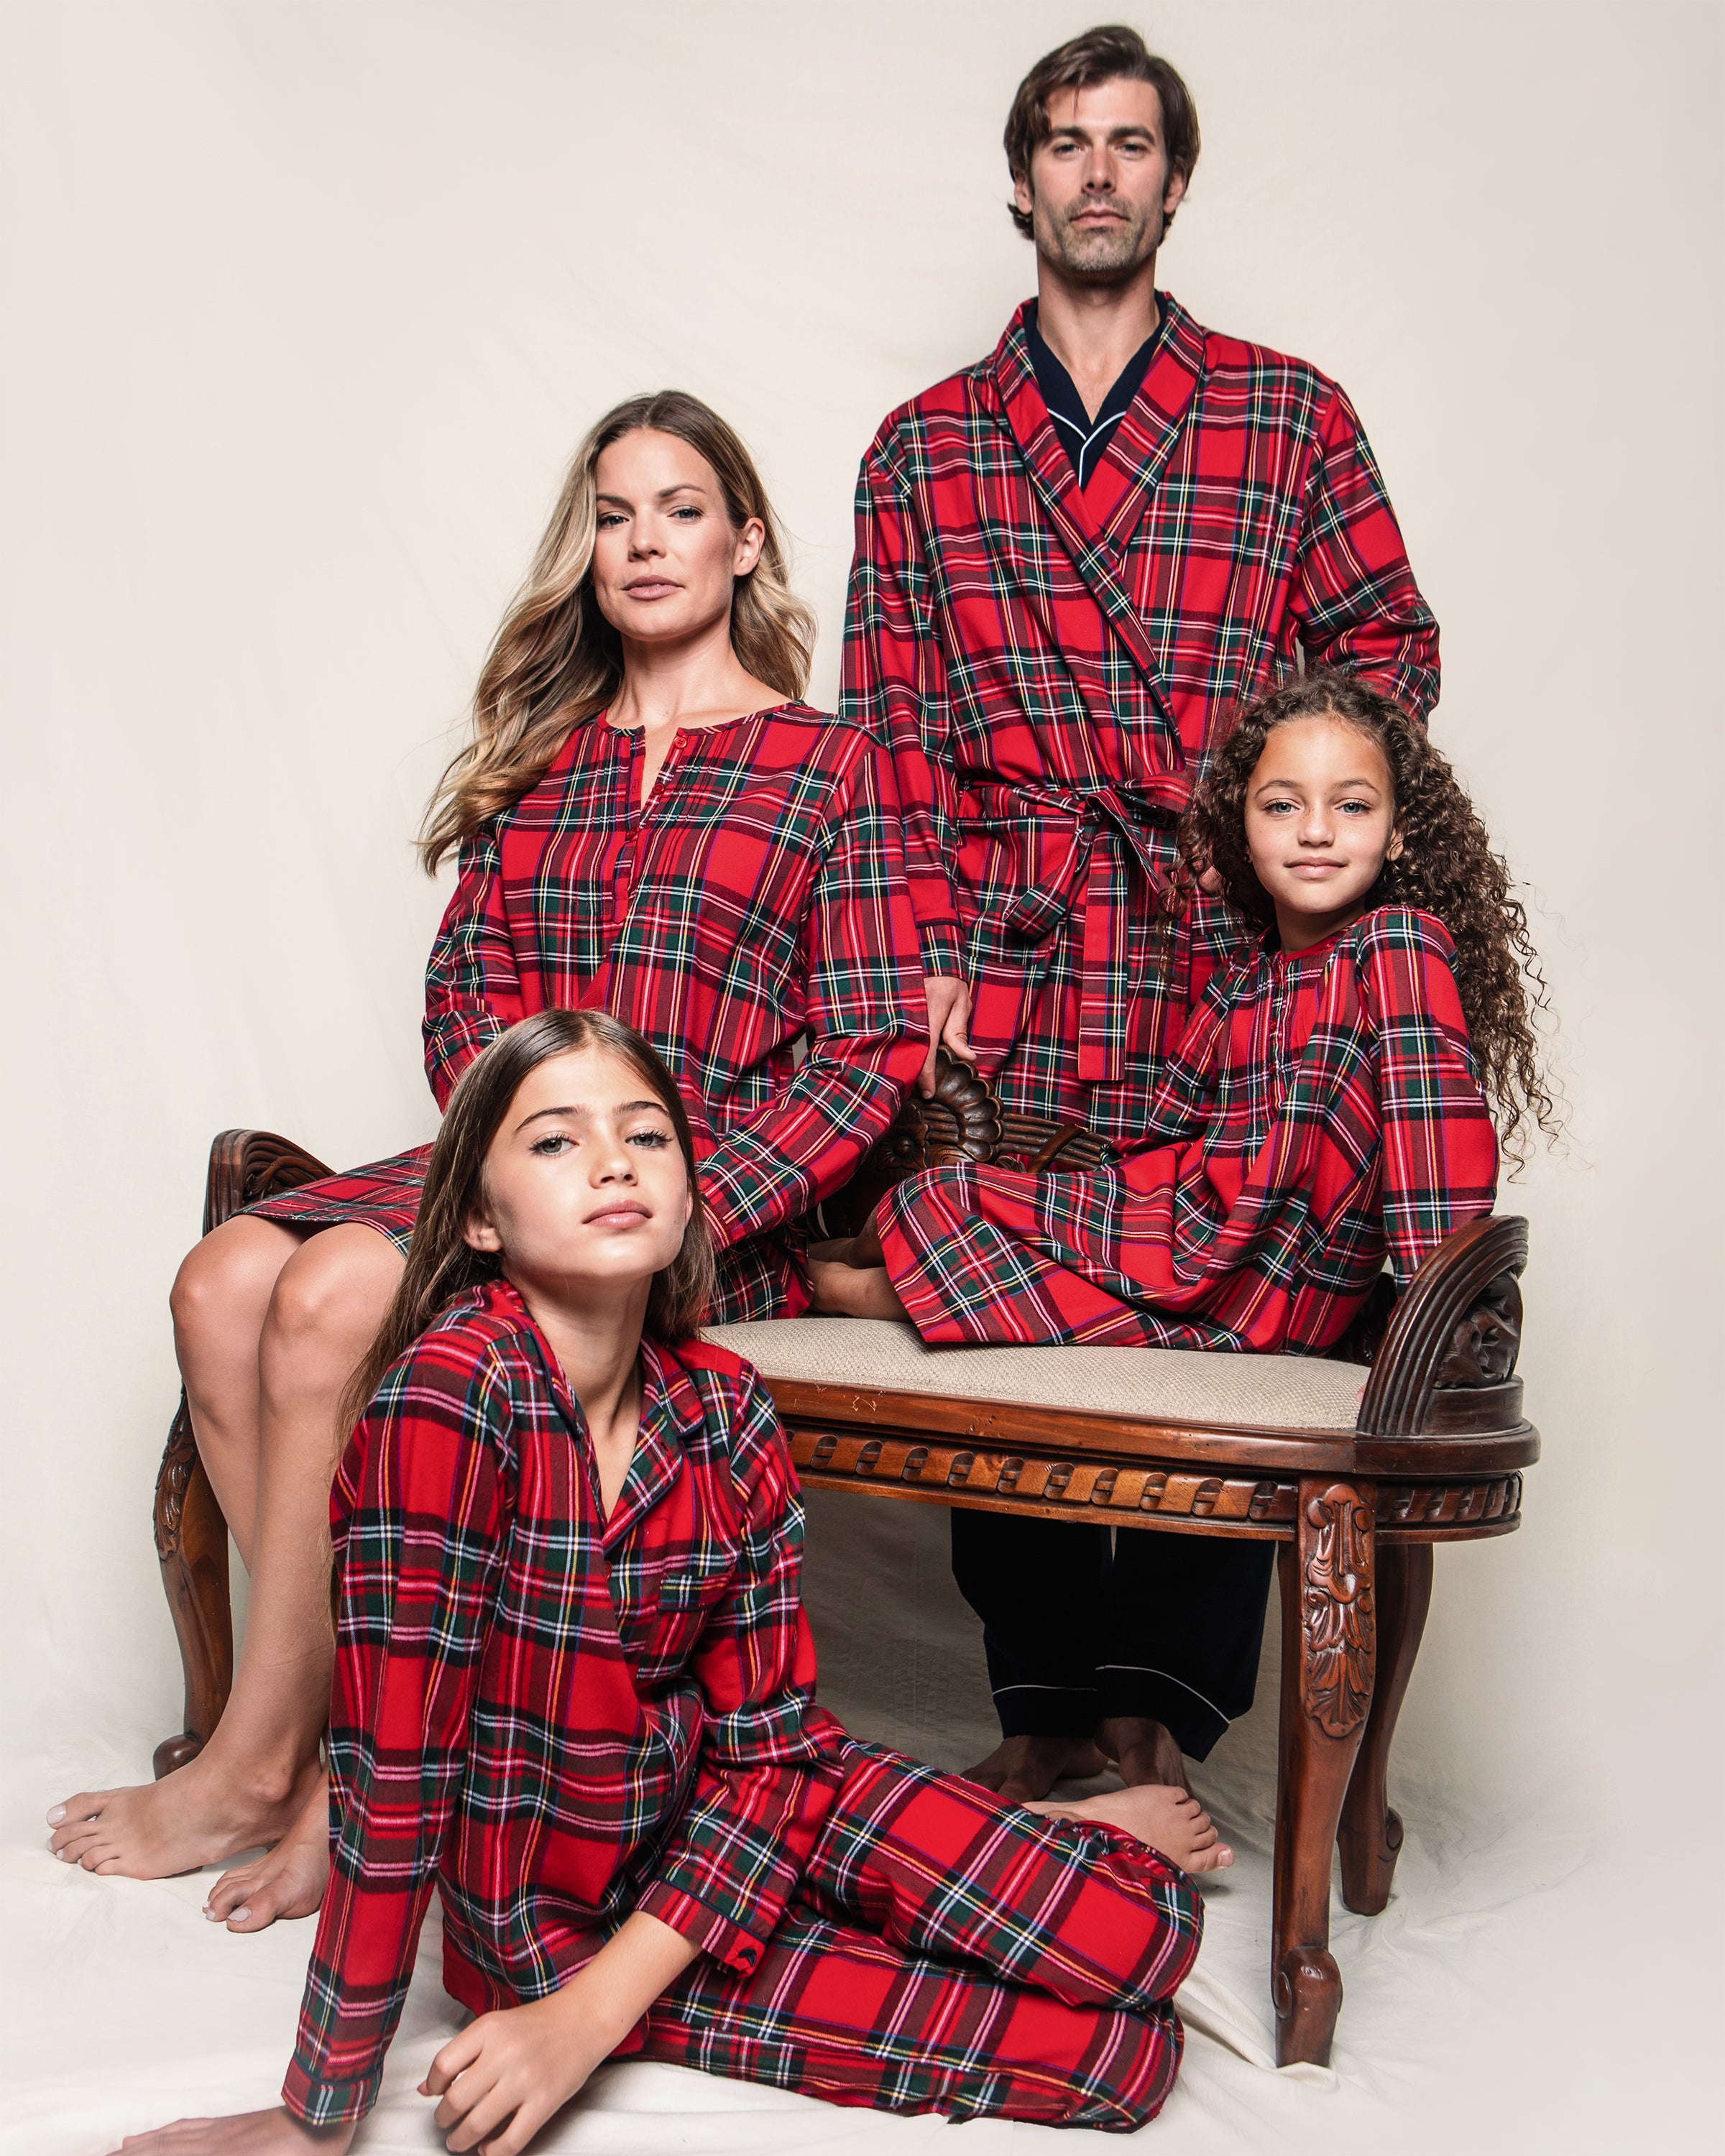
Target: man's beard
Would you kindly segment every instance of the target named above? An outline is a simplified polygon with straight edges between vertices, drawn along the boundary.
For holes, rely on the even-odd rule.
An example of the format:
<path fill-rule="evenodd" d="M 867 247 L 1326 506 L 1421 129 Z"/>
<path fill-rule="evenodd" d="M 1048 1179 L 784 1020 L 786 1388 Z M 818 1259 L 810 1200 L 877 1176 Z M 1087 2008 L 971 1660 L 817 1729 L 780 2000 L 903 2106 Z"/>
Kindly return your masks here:
<path fill-rule="evenodd" d="M 1117 219 L 1099 226 L 1081 227 L 1050 213 L 1039 219 L 1039 239 L 1046 239 L 1045 252 L 1070 275 L 1102 281 L 1125 279 L 1157 252 L 1166 222 L 1158 208 L 1152 218 L 1126 209 Z M 1072 216 L 1082 214 L 1086 204 L 1076 205 Z"/>

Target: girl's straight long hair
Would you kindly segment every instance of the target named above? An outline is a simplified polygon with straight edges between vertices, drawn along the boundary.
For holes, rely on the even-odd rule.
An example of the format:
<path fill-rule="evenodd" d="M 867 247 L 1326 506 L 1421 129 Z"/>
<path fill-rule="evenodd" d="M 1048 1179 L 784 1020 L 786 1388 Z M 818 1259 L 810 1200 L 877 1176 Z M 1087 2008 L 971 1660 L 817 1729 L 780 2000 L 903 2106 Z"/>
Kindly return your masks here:
<path fill-rule="evenodd" d="M 670 1070 L 644 1036 L 603 1009 L 552 1009 L 520 1021 L 487 1047 L 465 1070 L 454 1090 L 431 1155 L 404 1271 L 374 1342 L 343 1397 L 341 1428 L 349 1431 L 367 1409 L 384 1375 L 452 1302 L 475 1286 L 501 1274 L 499 1257 L 472 1248 L 465 1239 L 467 1224 L 485 1209 L 485 1167 L 490 1145 L 521 1083 L 540 1064 L 571 1051 L 597 1048 L 622 1060 L 665 1109 L 685 1164 L 693 1205 L 677 1256 L 652 1279 L 646 1328 L 667 1342 L 686 1338 L 698 1328 L 713 1294 L 716 1261 L 701 1196 L 692 1134 L 686 1111 Z"/>
<path fill-rule="evenodd" d="M 732 529 L 760 519 L 766 535 L 755 568 L 734 583 L 730 638 L 740 664 L 787 699 L 800 698 L 807 686 L 816 634 L 814 614 L 791 593 L 778 521 L 749 451 L 729 424 L 699 399 L 674 389 L 630 398 L 603 416 L 578 447 L 527 577 L 496 635 L 475 692 L 472 740 L 448 765 L 426 814 L 418 850 L 427 871 L 526 793 L 546 771 L 572 727 L 610 703 L 622 680 L 621 640 L 597 605 L 590 576 L 596 530 L 596 465 L 603 451 L 630 433 L 648 429 L 683 440 L 706 461 L 719 481 Z"/>

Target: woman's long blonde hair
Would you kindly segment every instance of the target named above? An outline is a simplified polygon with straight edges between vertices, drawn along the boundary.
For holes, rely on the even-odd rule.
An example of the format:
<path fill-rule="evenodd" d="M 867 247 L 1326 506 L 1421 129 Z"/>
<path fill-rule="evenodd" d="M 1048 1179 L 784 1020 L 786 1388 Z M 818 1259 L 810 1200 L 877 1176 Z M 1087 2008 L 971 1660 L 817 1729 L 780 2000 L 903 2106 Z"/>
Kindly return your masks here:
<path fill-rule="evenodd" d="M 799 697 L 807 685 L 816 630 L 813 613 L 790 591 L 778 523 L 752 458 L 736 432 L 704 403 L 682 392 L 665 391 L 629 399 L 606 414 L 588 434 L 575 454 L 525 583 L 497 634 L 475 692 L 473 741 L 449 763 L 429 808 L 419 840 L 420 858 L 429 873 L 463 841 L 518 800 L 543 774 L 572 726 L 603 708 L 615 694 L 623 674 L 619 638 L 598 608 L 589 582 L 596 524 L 595 465 L 604 449 L 637 429 L 666 433 L 688 444 L 717 476 L 733 531 L 757 518 L 767 533 L 756 567 L 734 586 L 730 637 L 740 664 L 788 699 Z"/>

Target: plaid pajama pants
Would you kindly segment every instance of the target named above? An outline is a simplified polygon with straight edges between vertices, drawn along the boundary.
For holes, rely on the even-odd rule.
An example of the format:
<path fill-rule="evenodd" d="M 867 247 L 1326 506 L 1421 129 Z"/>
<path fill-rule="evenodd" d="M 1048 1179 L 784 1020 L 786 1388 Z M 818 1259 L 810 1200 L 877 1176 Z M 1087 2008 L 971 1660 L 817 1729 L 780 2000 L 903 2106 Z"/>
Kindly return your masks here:
<path fill-rule="evenodd" d="M 754 1972 L 740 1975 L 704 1956 L 650 2010 L 643 2056 L 815 2095 L 834 2103 L 1132 2132 L 1158 2112 L 1178 2073 L 1183 2035 L 1171 1999 L 1199 1950 L 1203 1904 L 1191 1880 L 1152 1850 L 1106 1825 L 1045 1819 L 949 1775 L 870 1746 L 847 1745 L 845 1779 L 795 1893 Z"/>

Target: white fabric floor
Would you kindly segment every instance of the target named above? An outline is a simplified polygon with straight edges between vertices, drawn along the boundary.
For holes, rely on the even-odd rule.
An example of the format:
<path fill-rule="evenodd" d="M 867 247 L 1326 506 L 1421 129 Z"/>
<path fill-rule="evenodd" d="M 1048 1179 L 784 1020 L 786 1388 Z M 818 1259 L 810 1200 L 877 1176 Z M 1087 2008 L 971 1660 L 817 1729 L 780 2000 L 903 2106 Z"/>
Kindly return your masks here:
<path fill-rule="evenodd" d="M 1641 1870 L 1545 1808 L 1536 1829 L 1494 1810 L 1490 1788 L 1407 1766 L 1394 1778 L 1408 1834 L 1392 1903 L 1376 1920 L 1337 1910 L 1332 1943 L 1347 1989 L 1333 2067 L 1276 2071 L 1266 1980 L 1276 1657 L 1270 1638 L 1255 1707 L 1199 1774 L 1199 1786 L 1240 1851 L 1236 1868 L 1208 1892 L 1205 1948 L 1180 2000 L 1189 2042 L 1174 2096 L 1142 2137 L 1163 2156 L 1275 2149 L 1546 2148 L 1704 2146 L 1702 2116 L 1679 2091 L 1697 2055 L 1683 2030 L 1684 1997 L 1663 1999 L 1636 1968 L 1648 1945 L 1649 1887 Z M 122 2137 L 175 2117 L 272 2102 L 288 2055 L 312 1925 L 304 1921 L 243 1939 L 207 1924 L 199 1907 L 213 1873 L 153 1883 L 95 1879 L 50 1859 L 39 1822 L 49 1800 L 91 1777 L 135 1779 L 157 1731 L 141 1726 L 17 1762 L 7 1776 L 0 1856 L 5 1948 L 0 2008 L 8 2054 L 0 2149 L 15 2156 L 99 2156 Z M 855 1731 L 955 1767 L 987 1748 L 992 1725 L 976 1630 L 946 1572 L 946 1514 L 936 1509 L 814 1492 L 810 1500 L 809 1596 L 821 1645 L 824 1697 Z M 572 2156 L 724 2156 L 755 2150 L 906 2151 L 957 2135 L 977 2153 L 1053 2139 L 1050 2129 L 856 2112 L 656 2065 L 605 2069 L 537 2146 Z M 354 2144 L 362 2156 L 429 2156 L 441 2145 L 413 2086 L 460 2015 L 441 1990 L 433 1922 L 379 2107 Z M 1445 1561 L 1440 1554 L 1432 1627 L 1442 1626 Z M 1102 2138 L 1070 2133 L 1069 2150 Z"/>

